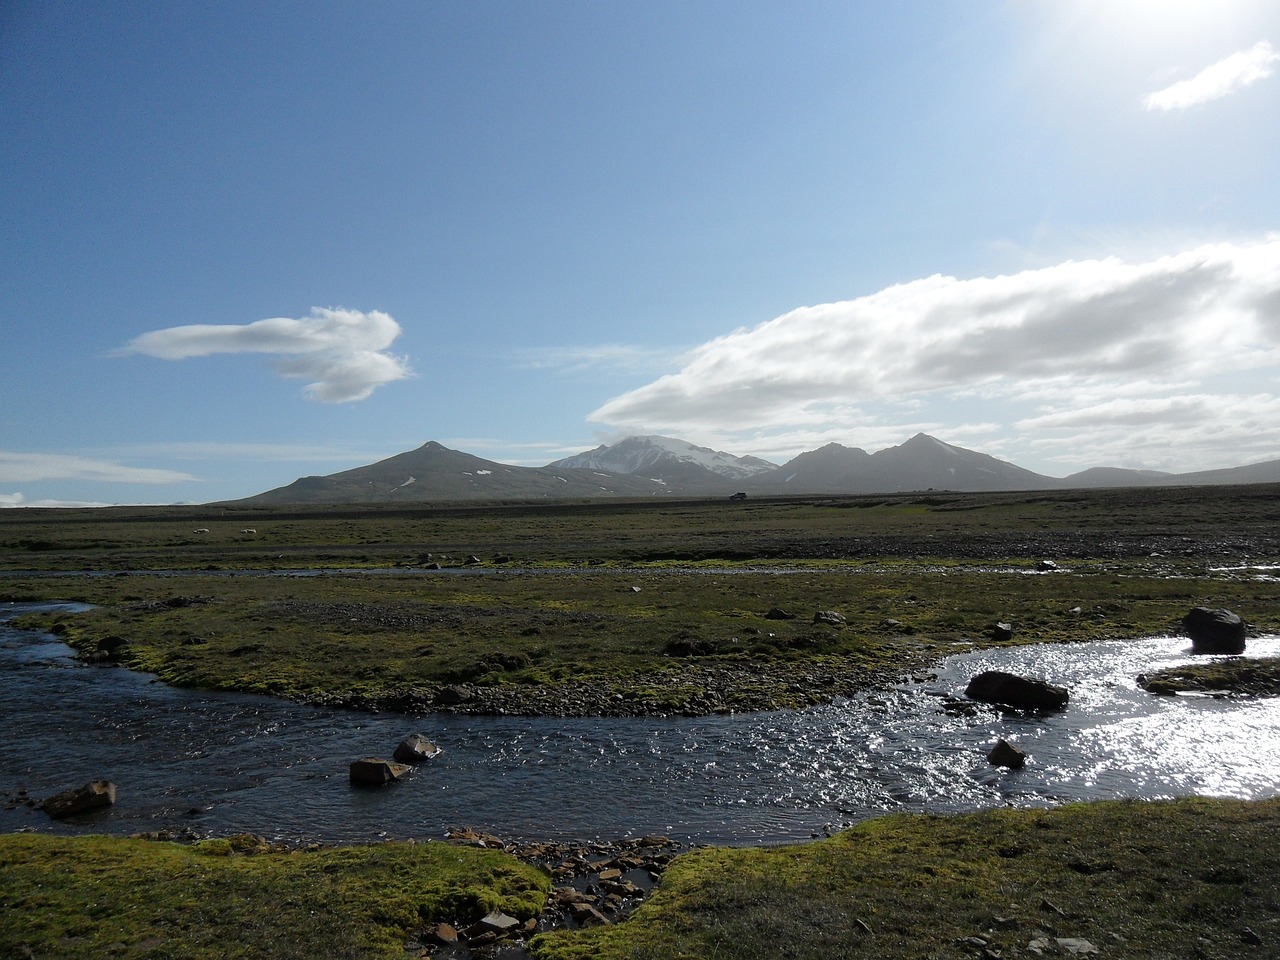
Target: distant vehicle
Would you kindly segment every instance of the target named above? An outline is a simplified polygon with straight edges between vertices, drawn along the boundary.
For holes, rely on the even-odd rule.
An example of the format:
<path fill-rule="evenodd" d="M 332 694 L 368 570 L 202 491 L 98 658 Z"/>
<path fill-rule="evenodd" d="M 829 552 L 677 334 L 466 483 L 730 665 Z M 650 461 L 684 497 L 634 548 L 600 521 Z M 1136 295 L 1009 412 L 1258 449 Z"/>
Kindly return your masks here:
<path fill-rule="evenodd" d="M 744 500 L 748 497 L 746 492 L 736 492 L 728 497 L 732 501 L 739 501 Z"/>

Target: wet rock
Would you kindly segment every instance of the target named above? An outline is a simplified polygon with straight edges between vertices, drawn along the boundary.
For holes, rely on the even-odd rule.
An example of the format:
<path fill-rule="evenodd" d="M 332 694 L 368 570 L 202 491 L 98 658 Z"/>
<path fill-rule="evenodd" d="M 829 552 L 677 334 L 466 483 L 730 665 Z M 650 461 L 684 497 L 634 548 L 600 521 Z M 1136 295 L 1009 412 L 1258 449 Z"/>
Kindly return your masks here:
<path fill-rule="evenodd" d="M 98 780 L 84 786 L 63 791 L 44 800 L 41 805 L 45 812 L 53 819 L 62 819 L 104 808 L 115 803 L 116 785 L 110 781 Z"/>
<path fill-rule="evenodd" d="M 1040 679 L 1026 678 L 1001 671 L 985 671 L 973 677 L 965 690 L 966 695 L 973 699 L 1015 709 L 1030 710 L 1060 710 L 1066 707 L 1069 697 L 1067 689 Z"/>
<path fill-rule="evenodd" d="M 988 762 L 994 765 L 1006 767 L 1012 769 L 1021 769 L 1025 767 L 1027 756 L 1025 752 L 1001 738 L 987 755 Z"/>
<path fill-rule="evenodd" d="M 1246 645 L 1246 630 L 1244 622 L 1237 614 L 1227 610 L 1195 607 L 1182 618 L 1182 624 L 1192 642 L 1192 652 L 1203 654 L 1239 654 L 1244 652 Z"/>
<path fill-rule="evenodd" d="M 349 770 L 349 779 L 352 784 L 378 786 L 396 781 L 411 769 L 409 765 L 377 758 L 365 758 L 351 763 Z"/>
<path fill-rule="evenodd" d="M 571 911 L 574 921 L 580 926 L 604 925 L 610 922 L 602 912 L 590 904 L 575 904 Z"/>
<path fill-rule="evenodd" d="M 424 735 L 415 733 L 401 741 L 394 751 L 393 759 L 402 764 L 414 764 L 422 762 L 438 755 L 442 750 Z"/>
<path fill-rule="evenodd" d="M 1006 622 L 998 622 L 992 626 L 990 633 L 993 641 L 998 642 L 1006 642 L 1012 640 L 1013 636 L 1013 629 L 1012 625 Z"/>
<path fill-rule="evenodd" d="M 505 937 L 518 930 L 522 924 L 519 920 L 495 909 L 479 921 L 467 928 L 465 935 L 469 942 L 474 943 L 486 938 L 491 934 L 496 935 L 495 939 Z"/>

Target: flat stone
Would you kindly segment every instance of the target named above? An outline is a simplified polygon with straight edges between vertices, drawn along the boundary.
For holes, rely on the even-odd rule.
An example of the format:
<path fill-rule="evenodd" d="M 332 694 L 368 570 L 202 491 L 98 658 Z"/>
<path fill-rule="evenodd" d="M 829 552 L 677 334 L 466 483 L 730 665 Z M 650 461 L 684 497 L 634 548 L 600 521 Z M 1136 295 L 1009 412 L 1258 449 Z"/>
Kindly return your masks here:
<path fill-rule="evenodd" d="M 378 758 L 365 758 L 351 763 L 349 770 L 349 779 L 352 784 L 361 785 L 382 785 L 396 781 L 412 769 L 406 764 L 393 762 Z"/>

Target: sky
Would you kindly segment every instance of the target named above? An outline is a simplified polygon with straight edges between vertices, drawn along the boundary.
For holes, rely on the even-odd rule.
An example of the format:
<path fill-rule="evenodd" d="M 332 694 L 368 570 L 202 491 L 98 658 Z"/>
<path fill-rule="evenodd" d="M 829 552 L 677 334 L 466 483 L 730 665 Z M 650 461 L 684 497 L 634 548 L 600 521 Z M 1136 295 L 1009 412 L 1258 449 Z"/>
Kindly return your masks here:
<path fill-rule="evenodd" d="M 1280 458 L 1280 11 L 1274 0 L 925 0 L 820 2 L 557 0 L 329 2 L 4 0 L 0 27 L 0 506 L 215 502 L 362 465 L 435 441 L 498 462 L 537 466 L 632 434 L 660 434 L 779 463 L 832 441 L 874 452 L 922 432 L 1056 478 L 1096 465 L 1185 472 Z"/>

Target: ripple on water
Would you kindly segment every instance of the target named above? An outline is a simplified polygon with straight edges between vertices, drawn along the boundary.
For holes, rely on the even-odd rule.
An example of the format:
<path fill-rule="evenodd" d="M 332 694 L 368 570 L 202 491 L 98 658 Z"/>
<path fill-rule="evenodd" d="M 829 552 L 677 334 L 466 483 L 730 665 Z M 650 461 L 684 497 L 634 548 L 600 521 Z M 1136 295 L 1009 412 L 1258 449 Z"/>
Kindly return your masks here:
<path fill-rule="evenodd" d="M 118 782 L 118 805 L 80 823 L 55 825 L 26 807 L 0 811 L 0 827 L 124 833 L 177 825 L 214 833 L 246 831 L 277 837 L 348 840 L 440 835 L 450 826 L 468 824 L 511 836 L 605 837 L 662 832 L 693 842 L 739 843 L 795 840 L 885 811 L 950 811 L 1109 797 L 1158 797 L 1195 793 L 1252 798 L 1280 793 L 1280 699 L 1243 701 L 1149 695 L 1136 686 L 1137 674 L 1190 659 L 1185 640 L 1168 636 L 1125 642 L 1012 648 L 963 654 L 945 661 L 933 682 L 874 693 L 804 711 L 703 718 L 592 719 L 370 715 L 299 706 L 266 698 L 173 689 L 124 670 L 78 666 L 60 642 L 0 626 L 0 671 L 12 674 L 0 688 L 0 709 L 10 722 L 0 749 L 0 796 L 43 796 L 99 776 Z M 972 675 L 987 668 L 1045 677 L 1070 688 L 1073 702 L 1064 712 L 1041 717 L 1010 715 L 981 707 L 971 715 L 947 713 L 940 695 L 959 696 Z M 361 756 L 387 754 L 405 733 L 428 732 L 446 751 L 403 782 L 378 791 L 352 789 L 346 781 L 347 763 Z M 1017 772 L 989 766 L 984 755 L 999 737 L 1016 742 L 1032 756 L 1028 768 Z M 1251 655 L 1280 652 L 1280 637 L 1250 641 Z"/>

